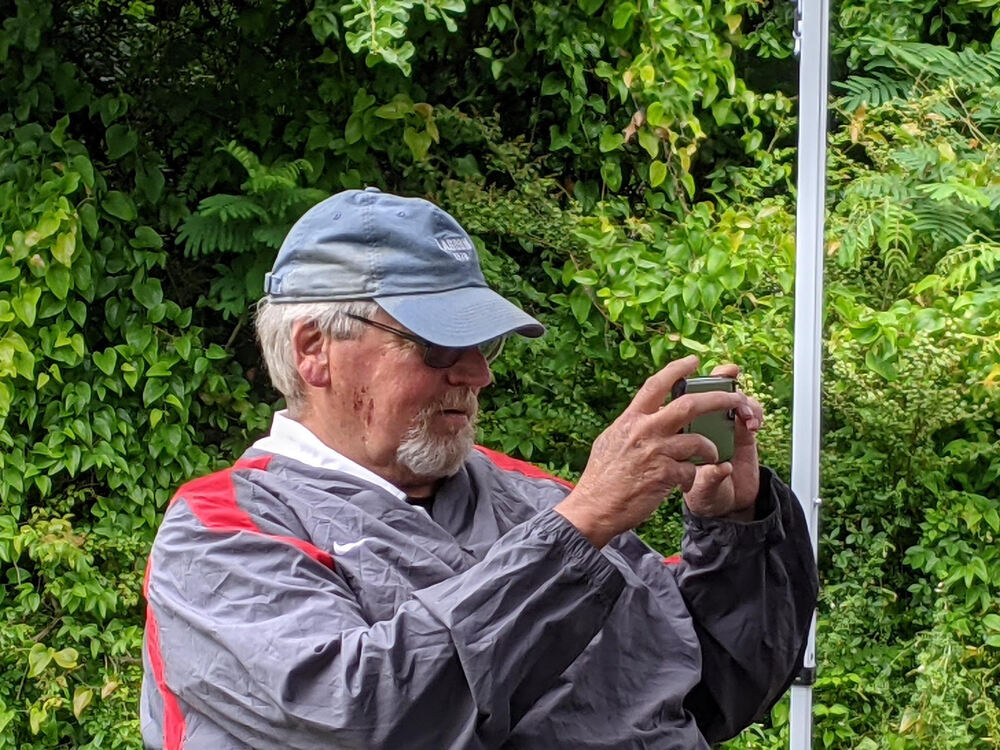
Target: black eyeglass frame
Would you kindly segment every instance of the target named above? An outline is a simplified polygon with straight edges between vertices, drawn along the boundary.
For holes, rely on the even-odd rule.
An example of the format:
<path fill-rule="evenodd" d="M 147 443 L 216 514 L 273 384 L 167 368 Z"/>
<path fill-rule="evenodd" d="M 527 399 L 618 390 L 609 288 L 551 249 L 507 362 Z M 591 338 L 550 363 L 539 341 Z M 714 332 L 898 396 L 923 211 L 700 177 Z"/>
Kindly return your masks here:
<path fill-rule="evenodd" d="M 395 335 L 412 342 L 424 348 L 424 355 L 423 360 L 426 365 L 434 369 L 446 369 L 456 364 L 465 352 L 474 349 L 479 349 L 488 364 L 492 364 L 499 356 L 503 349 L 505 337 L 501 336 L 471 347 L 449 347 L 435 344 L 415 335 L 359 315 L 348 313 L 347 317 Z"/>

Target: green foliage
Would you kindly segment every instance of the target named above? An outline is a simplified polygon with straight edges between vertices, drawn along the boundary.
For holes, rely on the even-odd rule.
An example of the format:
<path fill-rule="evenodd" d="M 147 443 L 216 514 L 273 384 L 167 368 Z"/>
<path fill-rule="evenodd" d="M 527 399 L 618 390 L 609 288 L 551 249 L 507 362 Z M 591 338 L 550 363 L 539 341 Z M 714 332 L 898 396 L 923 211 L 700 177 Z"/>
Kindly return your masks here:
<path fill-rule="evenodd" d="M 0 36 L 0 435 L 0 748 L 136 746 L 143 564 L 157 522 L 180 482 L 230 462 L 265 427 L 274 404 L 249 333 L 249 311 L 286 230 L 306 207 L 334 191 L 368 185 L 433 198 L 473 233 L 489 281 L 544 319 L 549 333 L 539 342 L 512 341 L 494 369 L 496 385 L 485 393 L 481 441 L 572 478 L 584 467 L 591 442 L 657 366 L 688 353 L 744 366 L 743 386 L 766 407 L 761 454 L 786 476 L 789 468 L 794 250 L 794 79 L 790 3 L 599 0 L 465 3 L 460 0 L 162 3 L 22 0 L 5 6 Z M 999 2 L 849 1 L 837 5 L 833 32 L 836 117 L 830 152 L 822 566 L 815 743 L 829 748 L 996 748 L 998 729 L 998 507 L 1000 176 Z M 780 702 L 769 717 L 729 746 L 774 749 L 787 745 L 788 705 Z M 677 498 L 670 498 L 641 531 L 658 549 L 675 552 L 681 531 Z"/>

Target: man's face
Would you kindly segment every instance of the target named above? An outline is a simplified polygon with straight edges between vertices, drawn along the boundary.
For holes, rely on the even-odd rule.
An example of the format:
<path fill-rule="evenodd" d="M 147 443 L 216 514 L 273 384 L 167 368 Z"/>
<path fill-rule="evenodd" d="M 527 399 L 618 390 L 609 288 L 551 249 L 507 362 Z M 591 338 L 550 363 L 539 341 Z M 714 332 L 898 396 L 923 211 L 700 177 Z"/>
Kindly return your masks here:
<path fill-rule="evenodd" d="M 414 479 L 439 479 L 455 472 L 473 446 L 479 391 L 490 382 L 489 368 L 482 354 L 476 349 L 467 350 L 453 366 L 440 370 L 424 364 L 422 347 L 388 332 L 366 326 L 359 339 L 330 342 L 330 363 L 336 395 L 326 410 L 337 426 L 334 447 L 349 457 L 401 486 Z M 375 320 L 405 331 L 404 327 L 380 310 Z"/>

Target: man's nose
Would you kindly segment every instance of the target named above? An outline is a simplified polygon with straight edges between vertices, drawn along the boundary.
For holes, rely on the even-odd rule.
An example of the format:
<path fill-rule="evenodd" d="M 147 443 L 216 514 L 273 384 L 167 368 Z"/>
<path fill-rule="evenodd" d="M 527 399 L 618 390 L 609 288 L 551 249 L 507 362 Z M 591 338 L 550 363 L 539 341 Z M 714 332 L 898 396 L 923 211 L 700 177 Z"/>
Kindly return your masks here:
<path fill-rule="evenodd" d="M 458 361 L 448 369 L 446 374 L 449 384 L 474 388 L 478 390 L 489 385 L 492 379 L 489 366 L 484 356 L 478 347 L 472 347 L 462 353 Z"/>

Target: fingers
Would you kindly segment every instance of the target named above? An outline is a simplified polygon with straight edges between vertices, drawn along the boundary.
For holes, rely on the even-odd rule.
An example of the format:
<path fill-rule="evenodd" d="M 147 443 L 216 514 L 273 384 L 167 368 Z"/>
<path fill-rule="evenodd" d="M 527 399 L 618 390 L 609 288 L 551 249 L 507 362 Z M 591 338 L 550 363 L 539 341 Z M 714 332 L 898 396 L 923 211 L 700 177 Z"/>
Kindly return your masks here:
<path fill-rule="evenodd" d="M 740 375 L 740 368 L 738 365 L 726 363 L 728 364 L 717 365 L 711 372 L 711 375 L 736 378 Z"/>
<path fill-rule="evenodd" d="M 746 397 L 746 403 L 736 409 L 736 414 L 738 418 L 736 428 L 736 437 L 738 442 L 741 437 L 741 431 L 744 431 L 751 436 L 761 429 L 763 422 L 763 411 L 759 402 L 750 397 Z"/>
<path fill-rule="evenodd" d="M 678 432 L 693 421 L 696 417 L 715 411 L 727 411 L 734 410 L 742 419 L 749 420 L 754 417 L 753 407 L 749 403 L 751 399 L 741 392 L 708 391 L 710 392 L 687 394 L 671 402 L 650 418 L 655 421 L 655 430 L 661 434 L 670 435 Z"/>
<path fill-rule="evenodd" d="M 696 372 L 698 364 L 698 358 L 692 355 L 682 359 L 671 362 L 658 372 L 648 378 L 633 399 L 626 412 L 633 411 L 648 414 L 654 414 L 666 403 L 673 387 L 676 382 Z"/>
<path fill-rule="evenodd" d="M 662 450 L 665 456 L 677 462 L 687 462 L 693 458 L 700 458 L 704 464 L 715 464 L 718 460 L 718 448 L 709 438 L 698 434 L 690 433 L 688 434 L 678 434 L 665 439 Z"/>
<path fill-rule="evenodd" d="M 723 483 L 733 474 L 733 465 L 730 461 L 717 464 L 706 465 L 698 467 L 696 477 L 692 484 L 691 488 L 684 490 L 690 509 L 701 514 L 705 514 L 709 506 L 717 504 L 717 500 L 725 497 L 726 493 L 721 492 Z"/>

